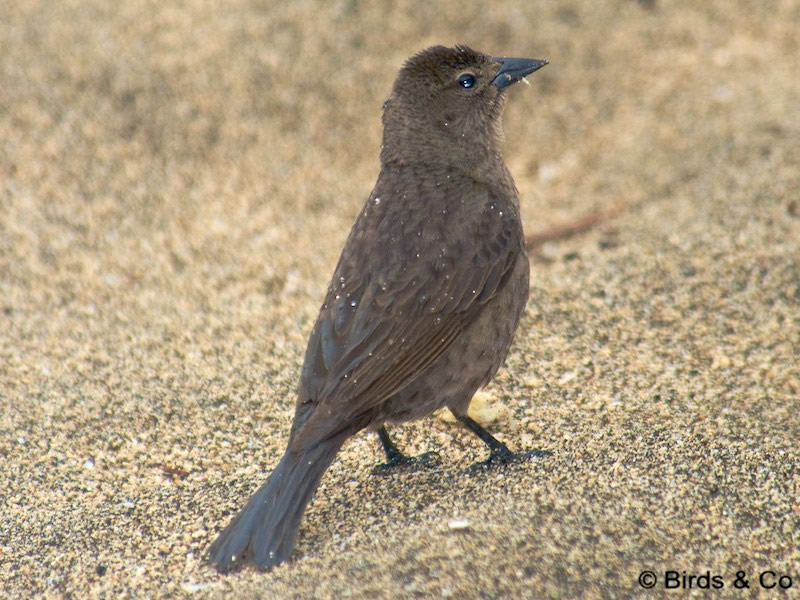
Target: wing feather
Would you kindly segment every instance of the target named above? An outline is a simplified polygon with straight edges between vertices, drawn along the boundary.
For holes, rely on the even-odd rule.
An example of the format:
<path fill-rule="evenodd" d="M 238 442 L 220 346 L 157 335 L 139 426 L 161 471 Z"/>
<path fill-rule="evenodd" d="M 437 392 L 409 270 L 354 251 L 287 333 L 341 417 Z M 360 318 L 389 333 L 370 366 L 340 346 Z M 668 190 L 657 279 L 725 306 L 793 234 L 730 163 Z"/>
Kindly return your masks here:
<path fill-rule="evenodd" d="M 479 185 L 464 176 L 451 176 L 445 185 L 415 191 L 428 199 L 416 215 L 407 213 L 408 203 L 381 189 L 381 180 L 356 221 L 344 249 L 308 345 L 301 389 L 307 397 L 297 399 L 307 412 L 302 423 L 296 423 L 299 438 L 318 439 L 335 433 L 361 414 L 368 414 L 430 369 L 505 284 L 506 278 L 525 249 L 516 205 L 508 199 L 503 205 L 487 186 Z M 437 219 L 435 211 L 446 211 L 448 219 Z"/>

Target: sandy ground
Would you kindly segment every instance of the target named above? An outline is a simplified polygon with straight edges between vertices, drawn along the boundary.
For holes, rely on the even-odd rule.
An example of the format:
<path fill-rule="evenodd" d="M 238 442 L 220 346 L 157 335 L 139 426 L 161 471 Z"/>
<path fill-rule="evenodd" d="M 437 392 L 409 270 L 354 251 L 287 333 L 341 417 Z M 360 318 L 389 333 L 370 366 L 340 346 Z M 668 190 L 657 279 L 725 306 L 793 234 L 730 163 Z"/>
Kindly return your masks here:
<path fill-rule="evenodd" d="M 793 593 L 800 589 L 800 143 L 800 2 L 656 1 L 439 3 L 293 2 L 130 2 L 5 0 L 0 5 L 0 588 L 7 597 L 402 597 L 639 597 L 638 574 L 651 569 L 664 596 L 664 570 L 721 576 L 720 598 L 757 593 L 763 570 L 793 576 Z M 382 459 L 374 434 L 352 438 L 326 476 L 304 519 L 293 561 L 267 573 L 248 570 L 222 577 L 201 561 L 209 542 L 276 463 L 286 441 L 305 342 L 345 236 L 377 176 L 381 105 L 404 58 L 430 44 L 461 42 L 497 55 L 547 57 L 552 63 L 512 91 L 506 118 L 505 155 L 519 188 L 527 231 L 536 233 L 600 209 L 620 212 L 585 234 L 535 249 L 529 305 L 507 365 L 481 396 L 476 416 L 513 448 L 547 448 L 553 457 L 480 473 L 464 472 L 487 452 L 477 439 L 440 415 L 392 431 L 408 453 L 437 449 L 443 460 L 437 469 L 378 477 L 369 472 Z M 748 575 L 750 591 L 734 589 L 737 570 Z"/>

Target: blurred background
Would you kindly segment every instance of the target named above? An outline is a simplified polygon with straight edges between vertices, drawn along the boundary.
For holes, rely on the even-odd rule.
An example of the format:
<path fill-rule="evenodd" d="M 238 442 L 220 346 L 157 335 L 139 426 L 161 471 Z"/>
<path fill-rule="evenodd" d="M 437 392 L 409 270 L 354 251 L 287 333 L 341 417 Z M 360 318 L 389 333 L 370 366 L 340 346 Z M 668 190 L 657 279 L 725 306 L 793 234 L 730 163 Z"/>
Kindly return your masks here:
<path fill-rule="evenodd" d="M 0 589 L 77 594 L 135 586 L 172 594 L 177 583 L 211 576 L 198 559 L 215 531 L 270 468 L 288 432 L 304 344 L 345 237 L 377 177 L 382 105 L 405 58 L 433 44 L 465 44 L 494 55 L 545 58 L 551 63 L 511 91 L 505 118 L 505 158 L 519 189 L 526 231 L 539 233 L 597 211 L 615 214 L 577 238 L 535 249 L 531 301 L 507 369 L 489 391 L 494 431 L 517 445 L 555 450 L 547 473 L 518 473 L 521 489 L 464 492 L 433 483 L 441 502 L 418 501 L 435 511 L 494 494 L 517 507 L 507 517 L 495 513 L 482 540 L 514 540 L 532 523 L 549 531 L 532 545 L 501 552 L 482 542 L 440 563 L 442 573 L 470 573 L 445 582 L 451 592 L 496 572 L 485 588 L 513 596 L 548 583 L 553 597 L 574 568 L 585 575 L 601 565 L 632 583 L 640 557 L 682 556 L 676 567 L 727 565 L 756 558 L 796 561 L 798 475 L 785 467 L 797 453 L 800 333 L 800 1 L 671 0 L 434 2 L 413 0 L 312 2 L 202 1 L 0 0 L 0 457 L 0 479 L 6 485 L 0 545 Z M 321 492 L 298 544 L 302 554 L 342 558 L 339 571 L 318 569 L 314 576 L 341 591 L 351 589 L 335 577 L 366 560 L 405 551 L 408 578 L 388 582 L 390 587 L 421 577 L 418 590 L 444 594 L 426 574 L 439 555 L 426 555 L 430 527 L 415 513 L 396 522 L 359 499 L 366 493 L 407 494 L 408 485 L 368 488 L 374 440 L 362 435 L 340 459 L 352 476 L 335 467 L 328 475 L 350 504 Z M 480 456 L 476 448 L 453 441 L 452 427 L 434 420 L 398 433 L 409 451 L 445 447 L 467 464 Z M 269 580 L 287 595 L 312 584 L 298 565 Z M 677 463 L 716 481 L 692 480 L 661 471 Z M 364 533 L 348 507 L 365 505 L 374 534 Z M 375 535 L 344 550 L 332 541 L 342 527 L 342 536 Z M 102 575 L 107 569 L 128 579 L 118 588 Z M 392 577 L 390 569 L 373 569 L 368 577 Z"/>
<path fill-rule="evenodd" d="M 430 45 L 464 43 L 491 54 L 548 58 L 552 64 L 531 79 L 533 87 L 514 89 L 506 116 L 506 159 L 519 186 L 529 232 L 589 209 L 679 199 L 693 182 L 721 169 L 741 172 L 761 160 L 797 161 L 796 146 L 784 143 L 798 134 L 798 2 L 777 0 L 755 6 L 748 2 L 619 1 L 600 3 L 550 1 L 469 3 L 395 1 L 281 2 L 254 1 L 109 4 L 79 1 L 3 2 L 0 30 L 0 164 L 3 240 L 1 260 L 22 279 L 59 277 L 73 254 L 93 249 L 100 268 L 124 283 L 175 275 L 184 267 L 239 265 L 241 275 L 276 284 L 286 273 L 269 270 L 269 262 L 287 260 L 307 278 L 319 270 L 323 279 L 377 174 L 381 107 L 399 67 L 408 56 Z M 694 201 L 710 201 L 714 189 L 693 190 Z M 287 239 L 297 248 L 313 244 L 317 252 L 291 252 Z M 16 254 L 26 256 L 25 265 L 7 265 Z M 782 174 L 797 183 L 795 170 Z"/>

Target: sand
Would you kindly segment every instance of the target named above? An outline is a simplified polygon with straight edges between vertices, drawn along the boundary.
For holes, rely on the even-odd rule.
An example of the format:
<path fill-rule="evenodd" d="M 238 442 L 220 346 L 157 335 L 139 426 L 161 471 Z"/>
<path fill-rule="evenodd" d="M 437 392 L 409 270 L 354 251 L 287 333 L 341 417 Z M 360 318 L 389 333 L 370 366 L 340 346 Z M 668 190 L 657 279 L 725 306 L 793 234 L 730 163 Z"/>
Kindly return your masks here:
<path fill-rule="evenodd" d="M 506 2 L 276 3 L 254 1 L 158 3 L 153 2 L 0 2 L 0 589 L 6 597 L 235 597 L 239 598 L 640 597 L 639 573 L 654 571 L 657 596 L 689 593 L 665 591 L 665 571 L 720 577 L 719 597 L 743 597 L 761 591 L 760 572 L 789 575 L 800 590 L 800 160 L 800 2 L 775 0 L 757 8 L 750 2 Z M 532 249 L 531 299 L 506 366 L 476 402 L 475 416 L 513 449 L 545 448 L 552 457 L 485 471 L 468 470 L 487 453 L 481 442 L 441 414 L 391 431 L 407 453 L 438 450 L 443 462 L 435 469 L 371 475 L 382 456 L 374 434 L 361 434 L 347 443 L 308 509 L 292 561 L 266 574 L 250 569 L 222 577 L 202 561 L 209 543 L 277 462 L 288 434 L 304 345 L 345 237 L 377 174 L 381 105 L 404 58 L 430 44 L 460 42 L 497 55 L 548 58 L 552 63 L 510 92 L 504 153 L 518 185 L 527 232 L 542 232 L 595 211 L 617 211 L 589 232 Z M 734 589 L 737 570 L 748 576 L 749 591 Z"/>

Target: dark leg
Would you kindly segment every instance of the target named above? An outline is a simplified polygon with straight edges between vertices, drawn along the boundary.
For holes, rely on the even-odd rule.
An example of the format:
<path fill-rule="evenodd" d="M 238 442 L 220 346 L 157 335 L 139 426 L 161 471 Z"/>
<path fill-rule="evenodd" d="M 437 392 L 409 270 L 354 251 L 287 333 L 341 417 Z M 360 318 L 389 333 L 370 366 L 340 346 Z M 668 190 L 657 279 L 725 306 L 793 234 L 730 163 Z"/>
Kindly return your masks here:
<path fill-rule="evenodd" d="M 522 453 L 514 453 L 509 450 L 507 446 L 498 440 L 487 431 L 479 424 L 467 415 L 461 416 L 455 415 L 458 420 L 465 425 L 483 441 L 490 449 L 490 457 L 483 463 L 479 463 L 487 466 L 496 463 L 504 464 L 509 462 L 531 458 L 543 458 L 551 455 L 552 453 L 547 451 L 535 450 Z"/>
<path fill-rule="evenodd" d="M 384 425 L 377 432 L 387 458 L 387 466 L 391 466 L 402 463 L 408 459 L 402 454 L 390 438 Z"/>
<path fill-rule="evenodd" d="M 384 473 L 396 467 L 412 467 L 421 466 L 430 467 L 438 465 L 440 461 L 438 455 L 434 452 L 425 453 L 416 457 L 407 457 L 393 444 L 384 425 L 377 432 L 387 458 L 387 462 L 378 466 L 373 469 L 373 473 Z"/>

